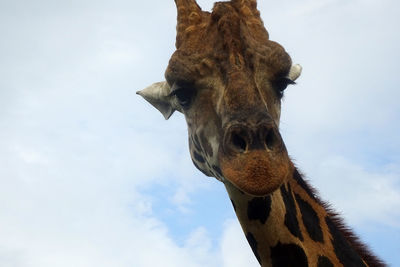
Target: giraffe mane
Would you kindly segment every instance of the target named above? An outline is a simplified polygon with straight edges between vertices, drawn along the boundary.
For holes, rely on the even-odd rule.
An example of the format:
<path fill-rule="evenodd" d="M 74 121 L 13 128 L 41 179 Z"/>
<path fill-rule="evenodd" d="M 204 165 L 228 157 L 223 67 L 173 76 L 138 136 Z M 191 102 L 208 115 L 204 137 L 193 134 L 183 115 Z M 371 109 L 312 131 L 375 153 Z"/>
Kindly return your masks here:
<path fill-rule="evenodd" d="M 353 229 L 348 226 L 344 221 L 344 220 L 338 212 L 332 208 L 331 204 L 321 199 L 317 190 L 312 186 L 310 184 L 307 179 L 305 179 L 303 174 L 299 172 L 297 168 L 296 169 L 293 177 L 300 186 L 319 204 L 327 211 L 328 217 L 336 228 L 344 237 L 365 262 L 370 266 L 387 266 L 383 261 L 373 254 L 370 248 L 360 240 L 358 236 L 354 233 Z"/>

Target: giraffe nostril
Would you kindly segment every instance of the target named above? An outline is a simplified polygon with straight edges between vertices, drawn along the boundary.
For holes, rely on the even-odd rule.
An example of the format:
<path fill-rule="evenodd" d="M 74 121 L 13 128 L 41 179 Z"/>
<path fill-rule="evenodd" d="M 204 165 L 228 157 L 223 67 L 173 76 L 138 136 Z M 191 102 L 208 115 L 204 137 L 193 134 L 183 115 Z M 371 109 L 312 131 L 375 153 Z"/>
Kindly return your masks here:
<path fill-rule="evenodd" d="M 231 140 L 233 145 L 239 152 L 243 152 L 246 151 L 247 147 L 247 143 L 244 138 L 239 135 L 239 134 L 234 132 L 232 135 Z"/>
<path fill-rule="evenodd" d="M 270 129 L 265 136 L 265 140 L 264 141 L 267 148 L 268 149 L 272 151 L 277 143 L 278 139 L 273 129 Z"/>

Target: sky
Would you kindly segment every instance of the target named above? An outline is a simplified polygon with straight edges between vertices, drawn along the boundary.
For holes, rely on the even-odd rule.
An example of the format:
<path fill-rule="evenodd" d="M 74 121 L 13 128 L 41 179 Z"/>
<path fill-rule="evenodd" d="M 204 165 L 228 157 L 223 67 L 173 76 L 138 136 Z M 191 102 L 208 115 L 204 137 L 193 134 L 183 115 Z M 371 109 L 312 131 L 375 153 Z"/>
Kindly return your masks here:
<path fill-rule="evenodd" d="M 186 124 L 182 115 L 176 113 L 168 120 L 134 93 L 155 82 L 161 81 L 175 44 L 176 9 L 173 1 L 98 1 L 88 0 L 52 1 L 2 0 L 0 7 L 0 267 L 95 266 L 168 266 L 221 266 L 225 267 L 258 266 L 240 228 L 223 185 L 214 179 L 205 177 L 192 165 L 188 150 Z M 324 199 L 340 212 L 350 227 L 380 256 L 392 266 L 400 266 L 400 112 L 397 68 L 400 60 L 399 2 L 392 0 L 284 0 L 280 1 L 258 1 L 261 15 L 272 39 L 282 44 L 295 62 L 303 65 L 303 72 L 296 85 L 287 89 L 282 107 L 281 132 L 292 159 Z M 204 10 L 212 9 L 213 1 L 197 0 Z"/>

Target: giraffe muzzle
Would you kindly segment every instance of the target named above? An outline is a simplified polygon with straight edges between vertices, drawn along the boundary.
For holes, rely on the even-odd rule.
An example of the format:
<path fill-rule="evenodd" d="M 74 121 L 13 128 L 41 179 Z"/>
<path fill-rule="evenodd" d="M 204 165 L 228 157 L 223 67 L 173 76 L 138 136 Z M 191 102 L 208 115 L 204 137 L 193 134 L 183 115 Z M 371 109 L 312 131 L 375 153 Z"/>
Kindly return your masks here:
<path fill-rule="evenodd" d="M 218 158 L 223 176 L 238 188 L 248 194 L 258 196 L 264 196 L 276 190 L 287 178 L 293 168 L 280 134 L 274 124 L 268 122 L 264 122 L 252 127 L 244 124 L 234 124 L 226 129 L 223 140 L 223 149 L 219 151 Z"/>

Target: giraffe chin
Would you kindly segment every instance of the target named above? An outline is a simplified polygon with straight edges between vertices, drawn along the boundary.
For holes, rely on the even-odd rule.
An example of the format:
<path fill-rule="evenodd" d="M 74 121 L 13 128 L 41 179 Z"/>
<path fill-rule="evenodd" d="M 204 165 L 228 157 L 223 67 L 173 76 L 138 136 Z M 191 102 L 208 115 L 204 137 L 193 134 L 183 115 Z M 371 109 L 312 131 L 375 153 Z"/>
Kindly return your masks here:
<path fill-rule="evenodd" d="M 258 150 L 232 156 L 219 155 L 219 161 L 223 176 L 236 187 L 247 194 L 255 196 L 265 196 L 277 190 L 286 180 L 289 174 L 293 172 L 294 167 L 286 153 L 279 155 L 260 150 Z"/>

